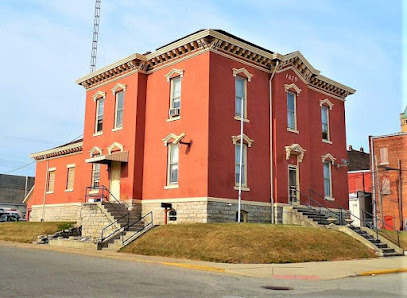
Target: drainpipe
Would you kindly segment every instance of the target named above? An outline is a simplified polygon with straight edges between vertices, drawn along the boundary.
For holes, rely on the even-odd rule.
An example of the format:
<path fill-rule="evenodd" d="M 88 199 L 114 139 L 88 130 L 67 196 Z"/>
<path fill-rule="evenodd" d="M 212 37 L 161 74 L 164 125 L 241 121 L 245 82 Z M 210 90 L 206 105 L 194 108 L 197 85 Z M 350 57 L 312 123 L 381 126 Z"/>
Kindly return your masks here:
<path fill-rule="evenodd" d="M 373 210 L 374 221 L 374 225 L 377 229 L 378 225 L 376 217 L 377 219 L 377 207 L 376 188 L 376 180 L 375 161 L 374 154 L 373 137 L 371 136 L 369 137 L 370 141 L 370 151 L 371 163 L 372 181 L 372 185 L 373 191 L 372 189 L 374 207 Z"/>
<path fill-rule="evenodd" d="M 46 172 L 45 183 L 43 199 L 42 214 L 41 222 L 45 221 L 44 220 L 45 210 L 46 196 L 48 181 L 48 175 L 49 165 L 49 161 L 47 160 Z"/>
<path fill-rule="evenodd" d="M 269 118 L 270 140 L 270 191 L 271 213 L 271 223 L 274 224 L 275 222 L 274 210 L 273 181 L 273 121 L 272 114 L 273 116 L 272 103 L 272 80 L 277 70 L 279 65 L 279 61 L 277 61 L 274 68 L 269 80 Z"/>

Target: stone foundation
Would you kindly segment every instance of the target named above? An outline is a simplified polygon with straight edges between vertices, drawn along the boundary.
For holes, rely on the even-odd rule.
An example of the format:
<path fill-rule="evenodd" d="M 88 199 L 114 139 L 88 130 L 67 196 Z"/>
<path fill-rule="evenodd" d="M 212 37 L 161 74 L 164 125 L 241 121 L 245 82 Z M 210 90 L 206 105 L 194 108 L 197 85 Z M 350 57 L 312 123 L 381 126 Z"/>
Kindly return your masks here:
<path fill-rule="evenodd" d="M 229 200 L 215 201 L 208 200 L 196 201 L 188 201 L 188 199 L 181 201 L 178 199 L 173 201 L 166 199 L 165 202 L 172 204 L 172 208 L 176 211 L 176 221 L 171 221 L 169 215 L 168 217 L 167 224 L 190 223 L 203 223 L 226 222 L 236 222 L 237 206 L 237 202 L 230 200 L 232 203 L 228 203 Z M 267 223 L 271 223 L 271 207 L 266 205 L 244 203 L 242 203 L 241 210 L 247 214 L 247 222 Z M 161 206 L 161 202 L 145 200 L 141 202 L 142 210 L 142 215 L 144 215 L 151 211 L 153 212 L 154 224 L 159 225 L 164 224 L 164 210 Z"/>
<path fill-rule="evenodd" d="M 102 229 L 110 224 L 115 221 L 113 217 L 106 213 L 106 211 L 100 203 L 86 203 L 82 205 L 81 219 L 82 229 L 82 237 L 96 238 L 100 238 Z M 117 223 L 107 228 L 104 232 L 104 236 L 108 235 L 120 227 Z"/>
<path fill-rule="evenodd" d="M 29 220 L 34 222 L 38 222 L 42 220 L 49 222 L 67 221 L 80 223 L 81 217 L 81 205 L 82 204 L 78 203 L 66 204 L 52 204 L 40 205 L 33 205 Z"/>

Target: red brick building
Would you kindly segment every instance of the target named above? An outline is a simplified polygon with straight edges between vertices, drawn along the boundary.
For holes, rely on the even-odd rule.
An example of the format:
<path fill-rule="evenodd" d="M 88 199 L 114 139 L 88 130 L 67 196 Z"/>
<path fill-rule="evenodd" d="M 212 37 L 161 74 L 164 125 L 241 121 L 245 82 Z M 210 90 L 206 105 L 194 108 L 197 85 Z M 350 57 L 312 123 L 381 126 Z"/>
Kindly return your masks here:
<path fill-rule="evenodd" d="M 114 197 L 143 214 L 153 210 L 156 224 L 163 221 L 162 203 L 171 203 L 177 222 L 198 222 L 235 221 L 239 186 L 242 191 L 242 207 L 244 220 L 262 222 L 276 221 L 275 215 L 285 205 L 307 203 L 307 199 L 299 193 L 289 196 L 289 185 L 294 186 L 303 194 L 312 189 L 326 199 L 317 199 L 324 205 L 327 199 L 347 209 L 348 205 L 347 169 L 342 165 L 346 157 L 345 113 L 344 100 L 354 90 L 322 75 L 298 51 L 284 55 L 268 50 L 223 31 L 207 29 L 196 32 L 143 55 L 136 53 L 77 80 L 86 93 L 84 132 L 83 139 L 56 148 L 30 155 L 37 161 L 35 191 L 28 204 L 31 211 L 31 220 L 78 220 L 87 191 L 94 192 L 97 186 L 106 186 Z M 244 134 L 240 134 L 242 119 Z"/>
<path fill-rule="evenodd" d="M 372 159 L 373 185 L 373 198 L 376 205 L 375 211 L 380 221 L 378 224 L 383 228 L 390 229 L 393 227 L 398 230 L 405 230 L 407 223 L 407 126 L 407 108 L 400 116 L 401 132 L 389 135 L 370 137 L 370 144 L 373 155 Z M 386 225 L 383 224 L 385 221 Z"/>

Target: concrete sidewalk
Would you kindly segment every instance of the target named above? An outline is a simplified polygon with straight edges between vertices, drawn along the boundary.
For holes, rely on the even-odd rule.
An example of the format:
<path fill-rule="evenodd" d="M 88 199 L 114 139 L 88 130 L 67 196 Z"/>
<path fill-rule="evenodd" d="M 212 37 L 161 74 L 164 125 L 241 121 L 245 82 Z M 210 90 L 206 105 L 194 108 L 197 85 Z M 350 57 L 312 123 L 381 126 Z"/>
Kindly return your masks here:
<path fill-rule="evenodd" d="M 314 262 L 283 264 L 233 264 L 217 263 L 160 257 L 147 256 L 113 252 L 107 251 L 93 251 L 70 248 L 57 247 L 53 247 L 46 245 L 38 245 L 0 241 L 0 245 L 18 247 L 30 249 L 40 249 L 89 256 L 111 258 L 121 260 L 150 263 L 159 265 L 180 267 L 190 269 L 224 274 L 250 276 L 259 278 L 276 279 L 322 280 L 328 280 L 355 276 L 402 272 L 407 272 L 407 256 L 344 261 Z"/>

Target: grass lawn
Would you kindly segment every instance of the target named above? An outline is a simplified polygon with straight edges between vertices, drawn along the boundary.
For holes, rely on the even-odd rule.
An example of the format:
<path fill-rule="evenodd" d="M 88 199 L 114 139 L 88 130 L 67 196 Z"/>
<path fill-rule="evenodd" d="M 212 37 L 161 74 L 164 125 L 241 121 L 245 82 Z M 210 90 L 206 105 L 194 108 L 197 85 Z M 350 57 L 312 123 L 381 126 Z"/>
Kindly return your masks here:
<path fill-rule="evenodd" d="M 146 255 L 162 256 L 189 259 L 228 263 L 286 263 L 316 261 L 342 260 L 364 258 L 371 258 L 376 256 L 374 252 L 353 238 L 341 232 L 320 228 L 312 228 L 297 226 L 261 224 L 243 224 L 228 223 L 224 224 L 185 224 L 160 226 L 153 229 L 123 249 L 122 252 Z"/>
<path fill-rule="evenodd" d="M 400 246 L 405 250 L 407 250 L 407 231 L 401 231 L 400 234 Z M 397 239 L 397 235 L 395 231 L 381 230 L 384 234 L 387 234 L 391 236 L 392 237 L 391 241 L 393 242 L 393 240 Z"/>
<path fill-rule="evenodd" d="M 71 227 L 74 223 L 64 222 L 4 222 L 0 224 L 0 240 L 18 242 L 26 243 L 30 243 L 35 240 L 36 240 L 38 235 L 44 235 L 53 234 L 58 231 L 64 229 Z"/>

